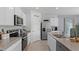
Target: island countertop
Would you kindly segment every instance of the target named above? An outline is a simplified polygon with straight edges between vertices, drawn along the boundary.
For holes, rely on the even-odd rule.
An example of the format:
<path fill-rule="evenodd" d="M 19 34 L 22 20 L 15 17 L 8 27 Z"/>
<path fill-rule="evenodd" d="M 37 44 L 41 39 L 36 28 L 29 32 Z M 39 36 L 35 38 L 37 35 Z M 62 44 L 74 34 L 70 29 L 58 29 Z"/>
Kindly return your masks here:
<path fill-rule="evenodd" d="M 62 37 L 59 38 L 55 36 L 54 35 L 52 32 L 49 33 L 51 36 L 52 37 L 57 41 L 59 42 L 66 47 L 71 51 L 79 51 L 79 42 L 71 42 L 70 38 L 66 38 Z"/>
<path fill-rule="evenodd" d="M 7 49 L 12 45 L 14 44 L 22 38 L 20 37 L 11 37 L 8 39 L 1 39 L 0 42 L 0 50 L 3 51 Z"/>

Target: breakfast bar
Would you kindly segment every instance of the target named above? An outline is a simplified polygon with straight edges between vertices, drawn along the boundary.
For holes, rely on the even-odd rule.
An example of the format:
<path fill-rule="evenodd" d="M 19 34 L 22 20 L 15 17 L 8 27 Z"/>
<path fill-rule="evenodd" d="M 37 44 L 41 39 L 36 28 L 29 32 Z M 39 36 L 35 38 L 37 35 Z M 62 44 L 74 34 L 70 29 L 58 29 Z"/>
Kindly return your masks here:
<path fill-rule="evenodd" d="M 79 42 L 72 42 L 70 39 L 72 38 L 61 37 L 57 37 L 58 33 L 57 35 L 55 35 L 51 32 L 49 33 L 48 34 L 48 43 L 50 50 L 55 51 L 74 51 L 79 51 Z M 61 50 L 60 49 L 58 50 L 57 45 L 58 47 L 58 43 L 62 49 L 63 46 L 64 48 L 64 50 L 61 49 Z M 52 40 L 55 40 L 51 42 L 50 41 Z M 52 44 L 52 46 L 49 45 Z M 53 43 L 54 41 L 54 45 Z M 51 36 L 51 39 L 50 38 Z"/>

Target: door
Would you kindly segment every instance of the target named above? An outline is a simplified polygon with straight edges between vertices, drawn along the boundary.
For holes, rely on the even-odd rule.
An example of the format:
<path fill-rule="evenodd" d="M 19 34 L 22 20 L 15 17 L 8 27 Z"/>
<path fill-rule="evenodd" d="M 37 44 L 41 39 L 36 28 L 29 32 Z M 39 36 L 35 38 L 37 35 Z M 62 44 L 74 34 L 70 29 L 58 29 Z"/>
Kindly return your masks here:
<path fill-rule="evenodd" d="M 41 18 L 40 13 L 34 12 L 32 12 L 31 15 L 31 39 L 32 43 L 34 41 L 40 40 L 41 39 L 40 32 L 41 28 L 40 30 L 41 25 L 40 27 L 41 21 L 40 22 Z"/>

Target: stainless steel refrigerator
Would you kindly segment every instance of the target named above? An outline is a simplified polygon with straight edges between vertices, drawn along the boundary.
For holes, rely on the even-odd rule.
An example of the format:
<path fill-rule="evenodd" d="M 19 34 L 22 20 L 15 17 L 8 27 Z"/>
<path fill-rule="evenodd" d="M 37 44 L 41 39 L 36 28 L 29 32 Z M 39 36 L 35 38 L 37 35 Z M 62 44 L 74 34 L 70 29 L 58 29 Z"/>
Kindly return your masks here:
<path fill-rule="evenodd" d="M 41 40 L 47 40 L 47 33 L 50 31 L 52 30 L 48 27 L 50 27 L 49 22 L 49 20 L 43 20 L 41 23 Z"/>

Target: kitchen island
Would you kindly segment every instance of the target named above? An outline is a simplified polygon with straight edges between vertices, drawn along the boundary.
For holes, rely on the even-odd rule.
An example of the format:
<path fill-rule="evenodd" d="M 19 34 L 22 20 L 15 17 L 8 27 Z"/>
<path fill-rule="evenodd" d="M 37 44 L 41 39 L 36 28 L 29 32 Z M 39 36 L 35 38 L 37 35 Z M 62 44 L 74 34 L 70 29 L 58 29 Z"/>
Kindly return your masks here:
<path fill-rule="evenodd" d="M 48 34 L 48 44 L 51 51 L 79 51 L 79 42 L 71 42 L 70 38 L 63 37 L 59 37 L 55 35 L 51 32 L 49 33 Z"/>
<path fill-rule="evenodd" d="M 7 39 L 0 39 L 0 51 L 21 51 L 21 47 L 23 47 L 21 45 L 22 41 L 21 43 L 22 39 L 21 37 L 11 37 Z"/>

